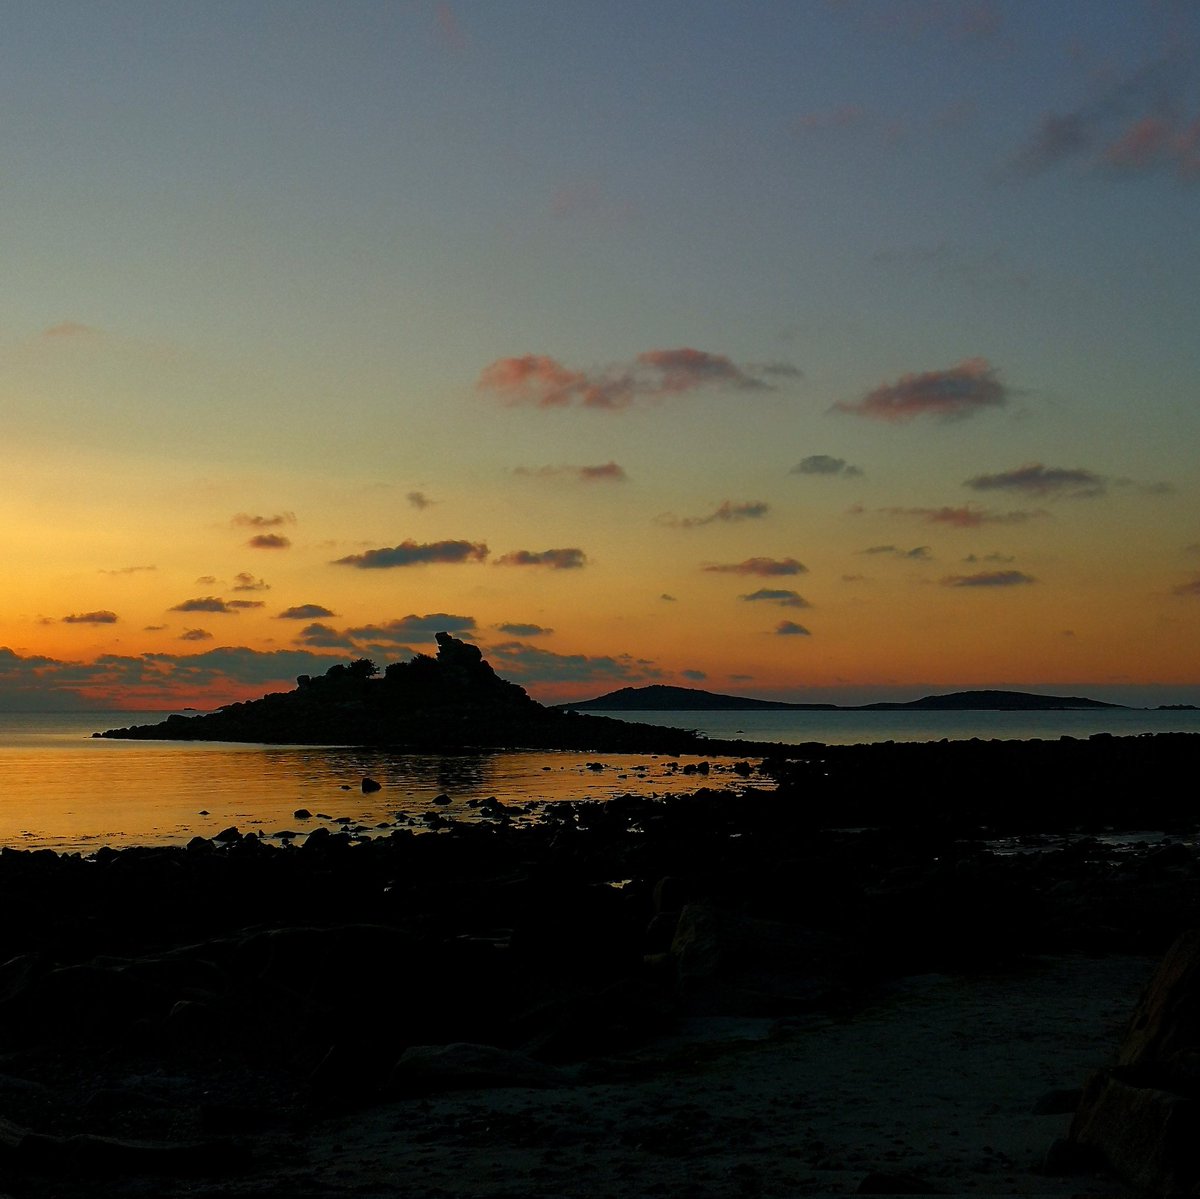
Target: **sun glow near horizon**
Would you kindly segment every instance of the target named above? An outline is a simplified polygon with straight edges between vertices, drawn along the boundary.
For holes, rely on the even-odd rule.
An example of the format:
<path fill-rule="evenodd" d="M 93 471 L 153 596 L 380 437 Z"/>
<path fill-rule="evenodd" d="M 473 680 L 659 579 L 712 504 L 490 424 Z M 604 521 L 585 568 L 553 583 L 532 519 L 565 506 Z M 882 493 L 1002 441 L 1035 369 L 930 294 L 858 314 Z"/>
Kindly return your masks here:
<path fill-rule="evenodd" d="M 1196 157 L 1185 135 L 1200 109 L 1200 14 L 1081 0 L 1047 9 L 997 2 L 986 25 L 901 3 L 769 9 L 731 23 L 721 6 L 616 3 L 596 22 L 584 8 L 548 23 L 539 0 L 452 7 L 461 36 L 448 43 L 431 8 L 346 4 L 333 22 L 317 0 L 264 0 L 245 18 L 129 7 L 153 52 L 125 37 L 124 6 L 75 11 L 69 46 L 53 11 L 25 20 L 0 51 L 12 175 L 3 214 L 15 287 L 0 309 L 0 404 L 5 416 L 0 684 L 6 706 L 52 700 L 207 706 L 256 695 L 355 656 L 387 662 L 429 650 L 436 627 L 478 642 L 497 670 L 551 701 L 656 681 L 783 698 L 993 685 L 1200 700 L 1199 343 L 1194 334 Z M 1128 135 L 1150 116 L 1161 136 L 1136 151 Z"/>

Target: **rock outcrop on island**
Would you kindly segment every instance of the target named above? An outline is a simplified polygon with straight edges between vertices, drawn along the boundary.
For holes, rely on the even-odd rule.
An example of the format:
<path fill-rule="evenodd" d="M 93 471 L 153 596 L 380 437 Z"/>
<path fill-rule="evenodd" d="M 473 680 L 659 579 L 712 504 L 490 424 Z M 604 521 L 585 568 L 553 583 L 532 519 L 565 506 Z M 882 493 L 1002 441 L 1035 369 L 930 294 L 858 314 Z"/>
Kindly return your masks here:
<path fill-rule="evenodd" d="M 518 685 L 499 677 L 477 647 L 439 631 L 437 657 L 419 654 L 408 661 L 390 664 L 382 674 L 368 659 L 333 666 L 322 676 L 300 675 L 295 690 L 269 694 L 257 700 L 229 704 L 213 712 L 191 716 L 174 714 L 161 723 L 108 730 L 95 736 L 128 739 L 224 741 L 286 744 L 364 745 L 436 751 L 482 748 L 518 748 L 667 753 L 716 751 L 713 744 L 691 732 L 557 710 L 538 703 Z"/>

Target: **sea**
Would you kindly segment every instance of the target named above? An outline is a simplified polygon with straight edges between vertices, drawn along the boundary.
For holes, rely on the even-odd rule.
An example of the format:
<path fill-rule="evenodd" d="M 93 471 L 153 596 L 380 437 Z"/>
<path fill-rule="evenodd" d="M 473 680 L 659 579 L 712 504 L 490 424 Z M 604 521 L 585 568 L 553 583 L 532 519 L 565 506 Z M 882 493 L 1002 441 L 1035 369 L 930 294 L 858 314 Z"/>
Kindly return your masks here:
<path fill-rule="evenodd" d="M 738 790 L 771 785 L 763 777 L 735 772 L 739 758 L 509 751 L 455 755 L 403 754 L 357 748 L 194 742 L 128 741 L 93 738 L 92 732 L 165 720 L 166 711 L 0 712 L 0 847 L 92 854 L 102 847 L 184 844 L 195 836 L 211 837 L 231 828 L 271 839 L 300 841 L 316 827 L 343 828 L 360 837 L 384 835 L 401 826 L 427 831 L 446 819 L 479 819 L 479 802 L 494 796 L 519 820 L 533 820 L 543 804 L 582 799 L 604 800 L 623 794 L 663 796 L 709 786 Z M 712 737 L 792 744 L 847 744 L 978 739 L 1042 739 L 1200 731 L 1200 710 L 1099 709 L 1055 712 L 900 712 L 809 711 L 622 712 L 621 719 L 695 730 Z M 362 790 L 364 777 L 380 783 L 380 790 Z"/>

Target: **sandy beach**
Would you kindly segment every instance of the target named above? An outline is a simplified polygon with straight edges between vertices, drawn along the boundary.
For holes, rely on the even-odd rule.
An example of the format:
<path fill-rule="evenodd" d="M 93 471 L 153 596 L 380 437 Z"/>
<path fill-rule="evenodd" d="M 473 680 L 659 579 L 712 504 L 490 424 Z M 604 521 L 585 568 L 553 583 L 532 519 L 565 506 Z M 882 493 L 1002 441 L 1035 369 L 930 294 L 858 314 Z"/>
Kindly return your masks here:
<path fill-rule="evenodd" d="M 1126 1193 L 1120 1183 L 1102 1174 L 1054 1176 L 1043 1169 L 1049 1147 L 1068 1130 L 1070 1113 L 1037 1114 L 1038 1103 L 1054 1092 L 1078 1088 L 1089 1071 L 1110 1059 L 1153 960 L 1123 956 L 1038 958 L 1020 973 L 967 978 L 933 974 L 897 980 L 854 1013 L 784 1020 L 694 1020 L 676 1036 L 633 1056 L 585 1064 L 561 1089 L 481 1088 L 400 1102 L 324 1122 L 293 1147 L 298 1159 L 229 1193 L 486 1197 L 582 1195 L 620 1199 L 655 1195 L 710 1197 L 852 1194 L 873 1172 L 926 1180 L 932 1193 L 972 1195 L 1110 1195 Z"/>

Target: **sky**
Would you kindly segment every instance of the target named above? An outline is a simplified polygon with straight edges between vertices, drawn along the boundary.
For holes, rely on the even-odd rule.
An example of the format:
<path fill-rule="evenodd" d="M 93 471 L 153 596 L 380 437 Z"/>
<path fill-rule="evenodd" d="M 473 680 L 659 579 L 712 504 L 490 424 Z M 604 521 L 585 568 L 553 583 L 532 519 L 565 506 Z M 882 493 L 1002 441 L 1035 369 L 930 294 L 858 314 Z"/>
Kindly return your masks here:
<path fill-rule="evenodd" d="M 1194 0 L 572 0 L 70 2 L 6 3 L 0 57 L 0 399 L 4 477 L 0 493 L 0 708 L 211 706 L 292 686 L 296 675 L 362 656 L 383 665 L 431 650 L 439 629 L 477 643 L 498 672 L 547 703 L 655 682 L 805 702 L 899 699 L 968 687 L 1008 687 L 1142 704 L 1200 701 L 1200 5 Z"/>

